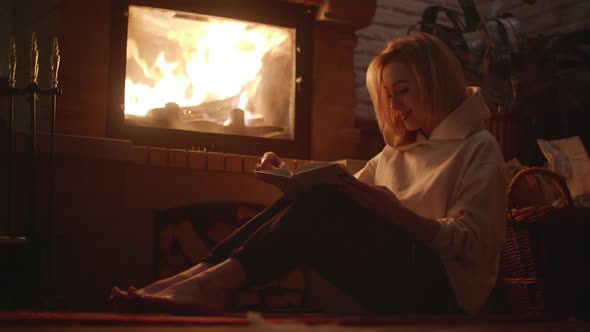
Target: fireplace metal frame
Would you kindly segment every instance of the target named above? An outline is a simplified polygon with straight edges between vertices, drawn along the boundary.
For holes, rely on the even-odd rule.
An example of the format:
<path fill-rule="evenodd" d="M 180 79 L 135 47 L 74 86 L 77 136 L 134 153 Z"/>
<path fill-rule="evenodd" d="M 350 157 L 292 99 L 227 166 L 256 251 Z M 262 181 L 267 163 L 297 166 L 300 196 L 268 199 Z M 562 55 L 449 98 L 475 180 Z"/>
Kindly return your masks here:
<path fill-rule="evenodd" d="M 128 139 L 137 145 L 185 149 L 205 149 L 216 152 L 259 155 L 266 151 L 274 151 L 285 157 L 309 159 L 310 149 L 310 123 L 313 53 L 313 29 L 315 18 L 315 7 L 277 0 L 111 0 L 110 63 L 110 78 L 106 133 L 110 137 Z M 295 128 L 293 140 L 275 139 L 235 135 L 220 134 L 162 128 L 133 126 L 125 123 L 123 106 L 124 102 L 124 88 L 126 63 L 127 17 L 129 5 L 137 5 L 203 14 L 292 28 L 296 30 L 296 66 L 295 77 L 303 78 L 295 90 Z"/>

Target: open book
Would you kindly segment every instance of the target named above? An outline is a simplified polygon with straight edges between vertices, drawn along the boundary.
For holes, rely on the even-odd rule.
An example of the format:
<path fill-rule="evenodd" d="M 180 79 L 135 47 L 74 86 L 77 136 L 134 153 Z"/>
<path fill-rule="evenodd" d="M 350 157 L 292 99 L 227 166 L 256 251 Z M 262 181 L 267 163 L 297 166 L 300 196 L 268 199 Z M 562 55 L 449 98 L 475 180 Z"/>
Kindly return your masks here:
<path fill-rule="evenodd" d="M 341 164 L 330 162 L 314 162 L 303 165 L 295 170 L 291 171 L 287 169 L 255 170 L 256 177 L 263 181 L 273 184 L 284 192 L 289 195 L 294 195 L 300 192 L 305 191 L 315 186 L 325 184 L 336 184 L 341 182 L 343 177 L 353 177 Z"/>

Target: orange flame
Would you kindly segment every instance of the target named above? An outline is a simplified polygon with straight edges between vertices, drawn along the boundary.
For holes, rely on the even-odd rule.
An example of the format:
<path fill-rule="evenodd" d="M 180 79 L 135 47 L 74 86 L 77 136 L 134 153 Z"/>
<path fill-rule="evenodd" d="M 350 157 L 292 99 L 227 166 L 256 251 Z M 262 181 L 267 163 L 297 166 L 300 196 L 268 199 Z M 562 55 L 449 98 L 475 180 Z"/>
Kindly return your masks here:
<path fill-rule="evenodd" d="M 265 54 L 269 53 L 291 35 L 290 29 L 220 18 L 138 6 L 129 6 L 129 29 L 127 45 L 127 69 L 125 85 L 125 114 L 144 115 L 151 109 L 164 107 L 166 103 L 173 102 L 183 106 L 195 106 L 206 102 L 239 96 L 239 106 L 244 111 L 259 82 L 257 78 L 262 67 Z M 246 121 L 260 116 L 245 111 Z"/>

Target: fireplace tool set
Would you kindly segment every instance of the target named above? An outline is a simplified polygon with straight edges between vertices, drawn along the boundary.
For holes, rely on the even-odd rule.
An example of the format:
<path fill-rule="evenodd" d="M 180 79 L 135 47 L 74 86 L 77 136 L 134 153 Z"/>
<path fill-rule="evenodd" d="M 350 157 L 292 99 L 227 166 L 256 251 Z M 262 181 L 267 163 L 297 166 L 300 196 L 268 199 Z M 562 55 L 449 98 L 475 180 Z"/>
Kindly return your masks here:
<path fill-rule="evenodd" d="M 0 96 L 5 97 L 8 102 L 6 130 L 7 131 L 6 160 L 7 170 L 6 189 L 7 204 L 6 215 L 0 217 L 6 220 L 6 236 L 0 233 L 0 237 L 9 242 L 18 243 L 27 243 L 30 236 L 34 233 L 32 228 L 36 219 L 36 193 L 37 185 L 36 164 L 40 155 L 37 142 L 38 138 L 37 118 L 38 114 L 37 104 L 41 96 L 51 98 L 49 133 L 49 148 L 48 155 L 51 178 L 49 192 L 49 216 L 48 227 L 50 227 L 53 212 L 54 180 L 53 171 L 55 155 L 55 116 L 57 104 L 57 97 L 62 92 L 58 85 L 58 74 L 60 59 L 58 40 L 54 37 L 50 57 L 50 85 L 48 89 L 42 89 L 38 82 L 39 66 L 38 62 L 39 54 L 36 33 L 32 34 L 29 56 L 30 60 L 30 82 L 24 87 L 19 89 L 16 85 L 16 70 L 17 62 L 16 41 L 11 38 L 8 57 L 8 79 L 0 89 Z M 15 131 L 14 126 L 15 98 L 24 96 L 28 102 L 29 118 L 29 132 L 28 147 L 25 151 L 24 156 L 30 163 L 30 173 L 27 177 L 30 185 L 28 189 L 29 200 L 28 207 L 30 222 L 22 227 L 23 235 L 17 228 L 18 223 L 13 213 L 15 208 L 14 195 L 14 189 L 15 178 L 18 173 L 17 165 L 22 151 L 15 150 Z"/>

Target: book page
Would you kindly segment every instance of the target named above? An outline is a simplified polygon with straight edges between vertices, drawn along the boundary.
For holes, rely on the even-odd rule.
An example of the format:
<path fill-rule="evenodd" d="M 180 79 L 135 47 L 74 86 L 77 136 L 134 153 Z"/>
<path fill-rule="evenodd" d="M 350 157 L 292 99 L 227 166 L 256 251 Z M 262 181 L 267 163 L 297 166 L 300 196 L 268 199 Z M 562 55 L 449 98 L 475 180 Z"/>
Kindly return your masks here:
<path fill-rule="evenodd" d="M 286 169 L 274 169 L 270 170 L 255 170 L 255 177 L 263 181 L 274 185 L 284 192 L 288 190 L 291 182 L 291 178 L 292 174 L 290 170 Z"/>
<path fill-rule="evenodd" d="M 311 164 L 304 165 L 304 171 L 295 172 L 292 178 L 296 185 L 298 190 L 306 190 L 314 186 L 325 184 L 337 184 L 341 182 L 341 176 L 352 176 L 341 165 L 334 163 L 318 163 L 313 167 L 305 167 Z"/>
<path fill-rule="evenodd" d="M 309 189 L 315 186 L 325 184 L 336 184 L 342 182 L 342 176 L 347 176 L 354 177 L 341 164 L 330 162 L 313 162 L 308 164 L 303 165 L 292 172 L 286 169 L 256 170 L 255 174 L 258 179 L 273 184 L 287 194 L 295 196 L 296 194 Z"/>
<path fill-rule="evenodd" d="M 310 162 L 299 167 L 292 173 L 294 174 L 298 174 L 315 170 L 316 169 L 330 166 L 334 164 L 335 163 L 329 162 Z"/>
<path fill-rule="evenodd" d="M 256 170 L 256 173 L 265 173 L 276 176 L 286 177 L 290 177 L 294 174 L 289 169 L 285 168 L 276 168 L 274 169 L 265 170 L 259 169 L 261 170 Z"/>

